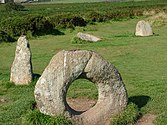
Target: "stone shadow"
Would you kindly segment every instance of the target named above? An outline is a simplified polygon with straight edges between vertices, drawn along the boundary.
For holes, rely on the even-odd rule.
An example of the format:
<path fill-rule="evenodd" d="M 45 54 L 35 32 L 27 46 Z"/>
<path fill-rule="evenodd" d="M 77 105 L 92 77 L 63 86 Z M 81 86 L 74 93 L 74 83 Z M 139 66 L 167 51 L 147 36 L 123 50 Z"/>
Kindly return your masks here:
<path fill-rule="evenodd" d="M 143 107 L 150 101 L 151 97 L 143 95 L 139 95 L 141 96 L 133 96 L 129 98 L 129 102 L 131 102 L 137 105 L 139 109 Z"/>
<path fill-rule="evenodd" d="M 33 81 L 37 80 L 35 81 L 37 81 L 41 75 L 39 74 L 35 74 L 34 72 L 33 77 Z"/>

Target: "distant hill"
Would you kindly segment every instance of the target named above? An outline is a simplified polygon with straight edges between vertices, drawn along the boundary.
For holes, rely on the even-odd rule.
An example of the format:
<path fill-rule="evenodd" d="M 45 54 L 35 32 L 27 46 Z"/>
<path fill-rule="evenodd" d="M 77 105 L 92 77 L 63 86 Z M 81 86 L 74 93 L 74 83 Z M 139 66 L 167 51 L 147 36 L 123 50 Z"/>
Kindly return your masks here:
<path fill-rule="evenodd" d="M 44 2 L 59 3 L 83 3 L 98 2 L 113 2 L 128 1 L 147 1 L 145 0 L 14 0 L 14 2 L 30 2 L 28 3 L 35 2 Z"/>
<path fill-rule="evenodd" d="M 36 3 L 36 1 L 43 2 L 48 2 L 49 1 L 55 3 L 83 3 L 87 2 L 85 3 L 94 2 L 113 2 L 126 1 L 124 0 L 13 0 L 16 2 L 22 2 L 26 1 L 29 2 L 27 1 L 31 2 L 35 1 Z"/>

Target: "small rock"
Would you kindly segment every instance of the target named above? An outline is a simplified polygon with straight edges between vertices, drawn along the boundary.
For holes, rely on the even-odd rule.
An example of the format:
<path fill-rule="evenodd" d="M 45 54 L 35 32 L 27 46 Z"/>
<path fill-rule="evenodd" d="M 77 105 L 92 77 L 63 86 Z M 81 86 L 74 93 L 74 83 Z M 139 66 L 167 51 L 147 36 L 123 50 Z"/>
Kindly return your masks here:
<path fill-rule="evenodd" d="M 93 42 L 96 42 L 101 40 L 101 39 L 95 36 L 85 33 L 80 32 L 77 34 L 78 35 L 76 36 L 82 40 Z"/>
<path fill-rule="evenodd" d="M 4 102 L 3 103 L 7 101 L 4 99 L 0 99 L 0 102 Z"/>

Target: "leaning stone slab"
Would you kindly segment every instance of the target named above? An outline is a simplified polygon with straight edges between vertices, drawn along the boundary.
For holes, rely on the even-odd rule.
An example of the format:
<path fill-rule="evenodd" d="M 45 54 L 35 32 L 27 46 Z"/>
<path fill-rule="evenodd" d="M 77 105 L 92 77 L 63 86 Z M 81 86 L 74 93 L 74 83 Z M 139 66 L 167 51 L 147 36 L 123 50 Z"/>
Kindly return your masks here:
<path fill-rule="evenodd" d="M 121 77 L 117 69 L 113 65 L 102 58 L 101 56 L 94 52 L 85 50 L 81 50 L 65 51 L 63 50 L 56 54 L 51 60 L 49 64 L 44 71 L 42 75 L 39 79 L 36 84 L 34 93 L 35 95 L 35 99 L 37 103 L 37 107 L 39 108 L 42 113 L 53 116 L 59 115 L 63 115 L 67 117 L 72 121 L 74 125 L 108 125 L 111 118 L 122 111 L 126 107 L 127 103 L 127 98 L 128 98 L 126 89 Z M 96 105 L 88 110 L 82 113 L 76 111 L 69 106 L 66 100 L 66 96 L 68 89 L 72 82 L 79 78 L 84 78 L 89 80 L 97 86 L 99 96 Z"/>
<path fill-rule="evenodd" d="M 10 82 L 12 82 L 16 84 L 17 85 L 22 85 L 30 83 L 32 80 L 32 68 L 31 57 L 30 46 L 28 40 L 27 41 L 26 36 L 22 36 L 18 39 L 15 53 L 15 56 L 11 69 Z"/>
<path fill-rule="evenodd" d="M 135 35 L 138 36 L 149 36 L 153 35 L 152 29 L 149 23 L 144 21 L 145 20 L 142 20 L 138 22 L 136 26 L 136 30 Z"/>
<path fill-rule="evenodd" d="M 101 39 L 95 36 L 85 33 L 79 32 L 78 34 L 77 32 L 77 37 L 81 39 L 82 40 L 93 42 L 96 42 L 101 40 Z"/>

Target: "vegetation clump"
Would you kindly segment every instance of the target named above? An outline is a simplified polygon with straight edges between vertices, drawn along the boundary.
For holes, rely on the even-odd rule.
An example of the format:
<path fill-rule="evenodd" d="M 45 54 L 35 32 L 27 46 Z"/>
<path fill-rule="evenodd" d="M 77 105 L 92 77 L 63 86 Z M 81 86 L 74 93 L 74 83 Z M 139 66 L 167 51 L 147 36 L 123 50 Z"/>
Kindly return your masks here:
<path fill-rule="evenodd" d="M 22 125 L 72 125 L 72 123 L 63 116 L 59 116 L 53 117 L 54 116 L 45 115 L 39 112 L 41 111 L 37 110 L 30 110 L 26 115 L 22 117 Z"/>
<path fill-rule="evenodd" d="M 46 17 L 41 15 L 26 15 L 26 16 L 9 18 L 3 21 L 1 21 L 0 28 L 1 29 L 2 29 L 7 33 L 12 35 L 13 36 L 19 36 L 23 34 L 27 34 L 27 32 L 31 32 L 31 33 L 33 36 L 38 35 L 46 34 L 52 30 L 54 29 L 54 25 L 50 22 L 49 18 Z"/>
<path fill-rule="evenodd" d="M 5 6 L 6 11 L 10 12 L 11 11 L 23 11 L 25 7 L 24 6 L 20 4 L 16 4 L 15 2 L 11 1 L 10 1 L 6 3 Z"/>
<path fill-rule="evenodd" d="M 112 125 L 126 125 L 131 123 L 135 123 L 135 122 L 140 116 L 141 115 L 138 106 L 133 103 L 129 103 L 126 108 L 122 113 L 118 115 L 111 121 Z"/>
<path fill-rule="evenodd" d="M 0 43 L 3 42 L 14 42 L 15 40 L 15 39 L 5 32 L 0 30 Z"/>
<path fill-rule="evenodd" d="M 82 44 L 91 43 L 93 41 L 89 41 L 83 40 L 77 37 L 73 37 L 71 41 L 73 44 Z"/>
<path fill-rule="evenodd" d="M 65 15 L 67 14 L 63 15 L 65 14 L 61 15 L 62 14 L 58 15 L 54 15 L 50 17 L 52 21 L 50 22 L 54 23 L 55 27 L 58 28 L 72 28 L 73 29 L 77 26 L 82 26 L 80 27 L 85 26 L 87 25 L 87 23 L 82 17 L 69 14 Z"/>

